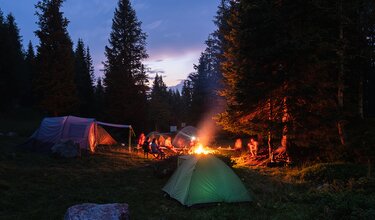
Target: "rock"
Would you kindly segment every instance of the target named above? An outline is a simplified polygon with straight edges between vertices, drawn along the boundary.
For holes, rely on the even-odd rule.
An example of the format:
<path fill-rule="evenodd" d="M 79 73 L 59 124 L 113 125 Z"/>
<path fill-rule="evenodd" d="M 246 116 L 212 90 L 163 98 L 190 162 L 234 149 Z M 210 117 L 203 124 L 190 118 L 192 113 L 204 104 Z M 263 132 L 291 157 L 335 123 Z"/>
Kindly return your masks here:
<path fill-rule="evenodd" d="M 8 137 L 15 137 L 18 135 L 16 134 L 18 133 L 14 132 L 11 131 L 6 134 Z"/>
<path fill-rule="evenodd" d="M 75 144 L 73 141 L 69 140 L 68 141 L 56 143 L 56 144 L 52 146 L 51 150 L 54 155 L 59 157 L 68 158 L 74 158 L 80 156 L 80 149 L 79 144 Z"/>
<path fill-rule="evenodd" d="M 85 203 L 83 204 L 75 205 L 69 208 L 65 214 L 64 220 L 103 220 L 101 219 L 110 220 L 129 220 L 130 218 L 128 207 L 128 204 L 124 203 L 103 204 Z"/>

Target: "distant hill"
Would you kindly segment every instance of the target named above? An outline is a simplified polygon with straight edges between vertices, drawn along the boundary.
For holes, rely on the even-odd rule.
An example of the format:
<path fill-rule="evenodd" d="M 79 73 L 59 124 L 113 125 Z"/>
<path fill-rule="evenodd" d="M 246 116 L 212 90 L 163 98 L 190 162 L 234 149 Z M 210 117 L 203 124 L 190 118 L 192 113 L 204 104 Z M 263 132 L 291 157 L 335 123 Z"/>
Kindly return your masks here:
<path fill-rule="evenodd" d="M 174 90 L 178 90 L 181 94 L 184 82 L 184 80 L 180 80 L 182 81 L 178 84 L 177 85 L 168 87 L 169 89 Z"/>

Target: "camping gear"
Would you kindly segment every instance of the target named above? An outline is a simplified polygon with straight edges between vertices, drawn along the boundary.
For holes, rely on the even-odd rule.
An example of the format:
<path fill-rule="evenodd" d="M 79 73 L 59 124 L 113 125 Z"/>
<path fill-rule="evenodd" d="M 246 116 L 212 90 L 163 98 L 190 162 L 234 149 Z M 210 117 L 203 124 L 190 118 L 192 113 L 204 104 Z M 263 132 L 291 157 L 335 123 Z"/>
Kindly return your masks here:
<path fill-rule="evenodd" d="M 212 155 L 191 155 L 189 156 L 181 156 L 178 161 L 179 163 L 178 167 L 166 184 L 162 189 L 164 191 L 182 204 L 188 206 L 211 203 L 226 202 L 230 203 L 235 202 L 249 202 L 254 199 L 245 187 L 237 175 L 222 161 Z"/>
<path fill-rule="evenodd" d="M 72 116 L 64 116 L 62 117 L 48 117 L 43 119 L 40 126 L 29 139 L 25 144 L 21 145 L 21 147 L 40 152 L 50 152 L 53 145 L 62 141 L 70 140 L 79 145 L 80 149 L 86 150 L 92 152 L 94 152 L 97 145 L 112 145 L 117 143 L 106 130 L 102 127 L 100 125 L 122 128 L 129 128 L 129 138 L 131 133 L 132 129 L 131 125 L 125 125 L 111 124 L 97 121 L 93 118 L 83 118 Z M 131 140 L 129 139 L 129 147 L 131 142 Z"/>
<path fill-rule="evenodd" d="M 162 133 L 155 131 L 153 131 L 149 133 L 145 136 L 148 137 L 149 137 L 152 142 L 152 138 L 153 140 L 155 137 L 158 142 L 158 144 L 164 146 L 164 144 L 165 140 L 169 137 L 168 134 L 169 133 Z"/>

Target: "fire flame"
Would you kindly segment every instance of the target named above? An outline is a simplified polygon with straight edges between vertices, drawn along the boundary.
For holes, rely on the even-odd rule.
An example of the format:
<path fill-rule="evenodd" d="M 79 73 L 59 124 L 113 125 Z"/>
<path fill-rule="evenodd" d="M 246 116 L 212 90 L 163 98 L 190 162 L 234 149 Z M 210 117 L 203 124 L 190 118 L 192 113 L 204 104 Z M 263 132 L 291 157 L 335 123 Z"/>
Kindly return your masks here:
<path fill-rule="evenodd" d="M 211 153 L 211 151 L 204 148 L 202 144 L 199 144 L 193 151 L 194 154 L 206 154 L 204 155 Z"/>

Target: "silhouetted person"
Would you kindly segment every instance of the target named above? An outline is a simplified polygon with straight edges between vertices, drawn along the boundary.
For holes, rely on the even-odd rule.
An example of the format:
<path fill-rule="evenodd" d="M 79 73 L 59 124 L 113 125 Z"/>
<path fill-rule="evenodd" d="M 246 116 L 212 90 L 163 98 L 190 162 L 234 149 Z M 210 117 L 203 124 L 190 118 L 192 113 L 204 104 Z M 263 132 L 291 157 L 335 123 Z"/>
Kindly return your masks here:
<path fill-rule="evenodd" d="M 144 142 L 142 146 L 144 153 L 144 157 L 148 158 L 148 154 L 150 151 L 150 137 L 147 137 Z"/>

